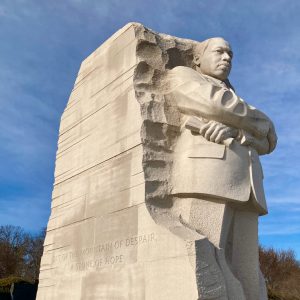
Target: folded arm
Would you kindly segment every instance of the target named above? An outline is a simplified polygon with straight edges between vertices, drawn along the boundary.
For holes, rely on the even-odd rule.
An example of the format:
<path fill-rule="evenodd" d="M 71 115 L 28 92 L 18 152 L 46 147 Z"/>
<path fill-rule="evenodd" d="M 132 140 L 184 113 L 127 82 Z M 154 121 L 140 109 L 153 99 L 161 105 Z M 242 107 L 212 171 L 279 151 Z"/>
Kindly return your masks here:
<path fill-rule="evenodd" d="M 270 148 L 271 146 L 267 138 L 260 139 L 256 138 L 245 131 L 234 128 L 212 120 L 210 121 L 195 117 L 190 117 L 185 124 L 186 128 L 204 137 L 209 141 L 216 143 L 222 144 L 229 145 L 233 139 L 240 143 L 241 145 L 253 147 L 258 153 L 260 155 L 269 154 L 274 148 Z"/>
<path fill-rule="evenodd" d="M 275 148 L 277 139 L 273 124 L 269 118 L 265 114 L 250 106 L 240 98 L 232 91 L 215 85 L 205 80 L 193 70 L 185 72 L 188 68 L 180 67 L 174 72 L 178 72 L 181 78 L 172 87 L 169 94 L 175 102 L 181 112 L 188 115 L 194 116 L 203 117 L 209 120 L 213 120 L 226 125 L 240 130 L 241 141 L 244 134 L 245 145 L 250 145 L 257 149 L 259 154 L 263 154 L 270 153 Z"/>

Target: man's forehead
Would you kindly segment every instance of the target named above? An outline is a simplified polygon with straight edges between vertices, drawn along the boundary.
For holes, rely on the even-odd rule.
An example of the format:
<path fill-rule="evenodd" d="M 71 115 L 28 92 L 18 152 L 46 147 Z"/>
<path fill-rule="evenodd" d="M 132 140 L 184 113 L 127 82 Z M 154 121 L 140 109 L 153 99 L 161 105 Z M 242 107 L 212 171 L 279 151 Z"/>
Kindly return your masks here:
<path fill-rule="evenodd" d="M 208 48 L 212 49 L 213 48 L 219 48 L 217 47 L 225 48 L 229 50 L 231 50 L 231 47 L 229 43 L 225 40 L 221 38 L 211 38 L 209 41 Z"/>

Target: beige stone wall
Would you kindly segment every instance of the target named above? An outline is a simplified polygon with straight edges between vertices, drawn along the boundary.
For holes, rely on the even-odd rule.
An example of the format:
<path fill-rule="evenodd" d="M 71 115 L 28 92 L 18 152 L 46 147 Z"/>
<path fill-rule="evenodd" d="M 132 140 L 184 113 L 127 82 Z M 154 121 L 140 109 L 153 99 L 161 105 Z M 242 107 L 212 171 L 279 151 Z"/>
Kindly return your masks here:
<path fill-rule="evenodd" d="M 143 153 L 141 138 L 142 117 L 140 105 L 136 98 L 133 83 L 134 71 L 138 61 L 136 54 L 137 41 L 136 34 L 141 25 L 129 24 L 115 34 L 85 60 L 81 66 L 67 105 L 61 119 L 55 170 L 55 179 L 51 209 L 41 266 L 39 286 L 37 300 L 53 299 L 61 300 L 124 299 L 197 299 L 195 276 L 186 253 L 186 242 L 172 235 L 165 229 L 155 224 L 148 212 L 145 203 L 145 183 L 142 163 Z"/>

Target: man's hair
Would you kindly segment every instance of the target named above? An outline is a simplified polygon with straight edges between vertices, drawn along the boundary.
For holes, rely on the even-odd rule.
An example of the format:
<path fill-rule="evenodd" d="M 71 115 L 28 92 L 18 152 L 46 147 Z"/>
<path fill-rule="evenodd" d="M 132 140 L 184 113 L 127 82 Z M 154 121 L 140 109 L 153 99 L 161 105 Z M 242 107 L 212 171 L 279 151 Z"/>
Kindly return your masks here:
<path fill-rule="evenodd" d="M 199 56 L 201 58 L 203 55 L 208 46 L 211 39 L 207 39 L 207 40 L 200 42 L 195 45 L 193 49 L 193 55 L 195 56 Z"/>

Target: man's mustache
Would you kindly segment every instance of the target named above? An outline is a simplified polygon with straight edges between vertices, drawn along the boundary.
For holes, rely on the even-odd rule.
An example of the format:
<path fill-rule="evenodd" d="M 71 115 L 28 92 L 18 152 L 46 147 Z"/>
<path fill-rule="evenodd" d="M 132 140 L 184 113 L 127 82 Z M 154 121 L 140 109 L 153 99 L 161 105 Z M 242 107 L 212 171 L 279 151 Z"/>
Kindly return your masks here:
<path fill-rule="evenodd" d="M 231 63 L 223 62 L 219 64 L 218 65 L 218 66 L 222 66 L 227 68 L 231 68 Z"/>

